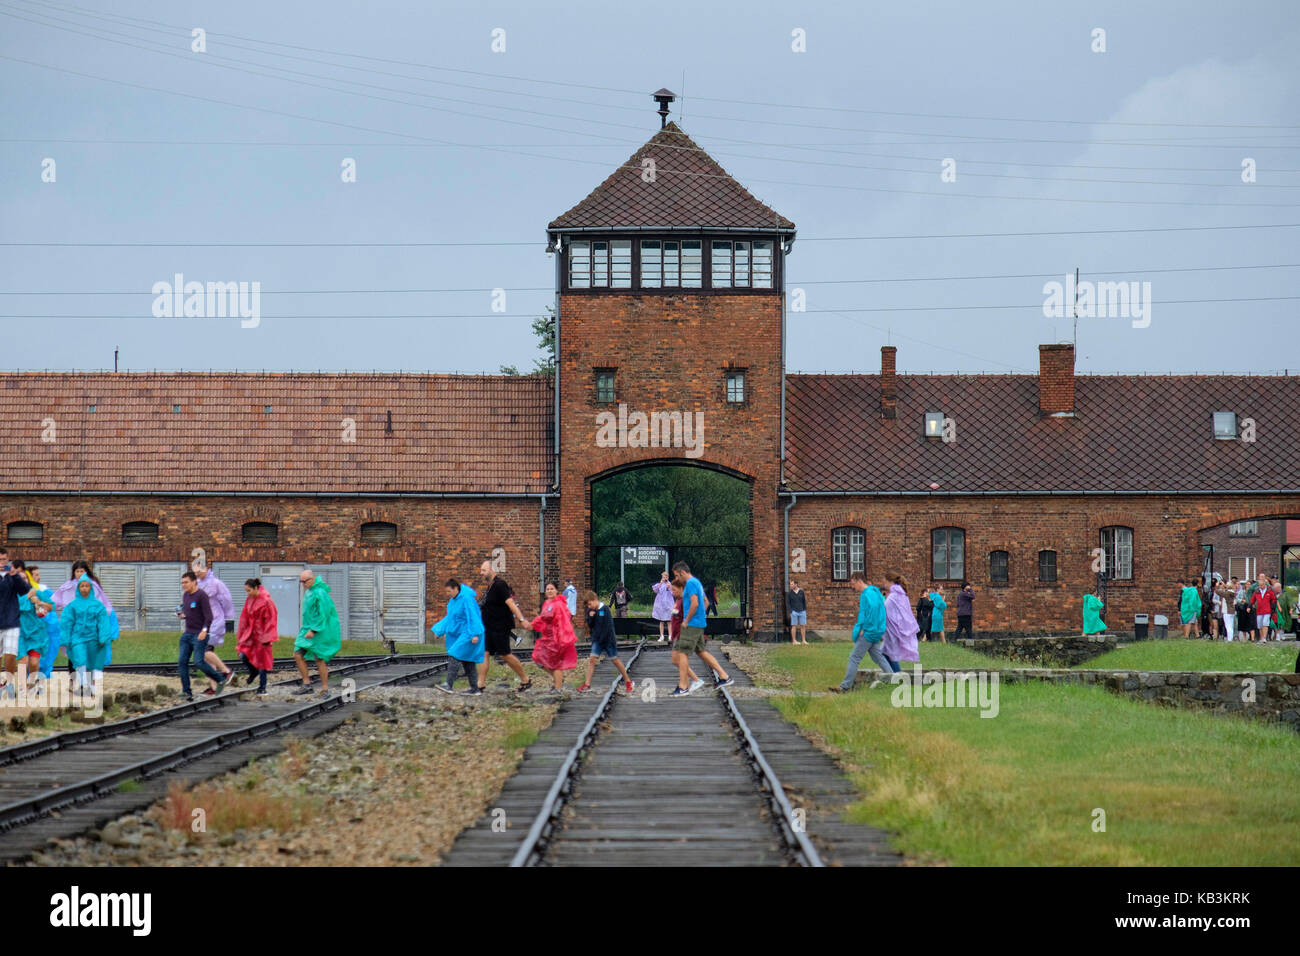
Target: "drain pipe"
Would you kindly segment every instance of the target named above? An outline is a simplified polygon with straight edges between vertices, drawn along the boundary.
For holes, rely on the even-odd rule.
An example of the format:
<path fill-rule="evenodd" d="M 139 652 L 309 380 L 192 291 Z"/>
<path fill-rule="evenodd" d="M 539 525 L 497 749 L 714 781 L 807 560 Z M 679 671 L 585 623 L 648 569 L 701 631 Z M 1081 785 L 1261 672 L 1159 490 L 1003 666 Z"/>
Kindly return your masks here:
<path fill-rule="evenodd" d="M 784 569 L 784 590 L 788 594 L 790 586 L 789 563 L 790 550 L 789 539 L 789 515 L 791 510 L 797 502 L 798 493 L 791 493 L 791 499 L 784 509 L 783 515 L 784 525 L 783 537 L 784 549 L 783 565 Z M 781 601 L 785 600 L 783 594 Z"/>
<path fill-rule="evenodd" d="M 544 593 L 545 587 L 545 517 L 548 495 L 544 493 L 540 497 L 539 522 L 539 594 Z"/>

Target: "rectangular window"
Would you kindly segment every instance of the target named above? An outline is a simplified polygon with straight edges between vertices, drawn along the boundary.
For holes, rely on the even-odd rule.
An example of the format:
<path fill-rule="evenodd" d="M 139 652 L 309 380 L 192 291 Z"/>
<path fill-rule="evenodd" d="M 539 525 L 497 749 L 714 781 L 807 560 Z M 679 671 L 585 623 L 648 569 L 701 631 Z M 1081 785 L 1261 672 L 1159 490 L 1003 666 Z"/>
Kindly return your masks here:
<path fill-rule="evenodd" d="M 772 241 L 754 241 L 752 261 L 753 287 L 770 289 L 773 285 L 773 245 Z"/>
<path fill-rule="evenodd" d="M 681 287 L 686 288 L 702 288 L 702 240 L 683 240 L 681 244 Z"/>
<path fill-rule="evenodd" d="M 731 277 L 732 273 L 732 246 L 730 242 L 724 241 L 713 241 L 712 246 L 712 288 L 726 288 L 732 285 Z"/>
<path fill-rule="evenodd" d="M 1235 522 L 1230 525 L 1229 532 L 1230 536 L 1254 536 L 1258 535 L 1258 523 L 1256 520 L 1248 521 Z"/>
<path fill-rule="evenodd" d="M 641 245 L 641 279 L 640 284 L 642 288 L 660 288 L 663 284 L 663 242 L 656 240 L 642 240 Z"/>
<path fill-rule="evenodd" d="M 1112 580 L 1132 580 L 1133 534 L 1132 529 L 1121 527 L 1108 527 L 1101 529 L 1100 544 L 1105 562 L 1105 568 Z"/>
<path fill-rule="evenodd" d="M 727 374 L 726 381 L 727 402 L 733 404 L 743 404 L 745 399 L 744 391 L 745 379 L 744 372 L 732 372 Z"/>
<path fill-rule="evenodd" d="M 1242 557 L 1230 557 L 1228 561 L 1228 578 L 1236 577 L 1240 580 L 1254 579 L 1257 575 L 1257 558 L 1249 556 Z"/>
<path fill-rule="evenodd" d="M 739 287 L 749 287 L 751 282 L 750 243 L 746 241 L 737 241 L 734 245 L 734 262 L 733 283 Z"/>
<path fill-rule="evenodd" d="M 609 245 L 607 241 L 593 241 L 591 259 L 591 284 L 592 288 L 608 287 L 609 283 L 608 271 L 609 263 Z"/>
<path fill-rule="evenodd" d="M 1221 440 L 1235 440 L 1237 436 L 1237 428 L 1236 413 L 1230 412 L 1217 411 L 1213 413 L 1215 439 Z"/>
<path fill-rule="evenodd" d="M 597 370 L 595 376 L 595 394 L 597 403 L 612 403 L 615 399 L 615 370 Z"/>
<path fill-rule="evenodd" d="M 589 288 L 591 275 L 591 243 L 586 241 L 574 241 L 569 248 L 570 270 L 570 288 Z"/>
<path fill-rule="evenodd" d="M 632 245 L 631 240 L 613 240 L 611 244 L 611 288 L 630 288 L 632 283 Z"/>
<path fill-rule="evenodd" d="M 679 256 L 679 243 L 675 241 L 664 241 L 663 246 L 663 286 L 668 287 L 678 287 L 681 283 L 681 274 Z"/>
<path fill-rule="evenodd" d="M 851 573 L 865 571 L 865 534 L 863 529 L 849 527 L 834 529 L 832 533 L 832 567 L 833 579 L 840 581 L 847 580 Z"/>
<path fill-rule="evenodd" d="M 1041 583 L 1055 583 L 1057 579 L 1057 552 L 1049 550 L 1039 551 L 1038 563 L 1039 567 L 1038 578 Z"/>
<path fill-rule="evenodd" d="M 964 576 L 964 531 L 957 528 L 942 528 L 932 531 L 932 556 L 933 578 L 937 580 L 961 580 Z"/>
<path fill-rule="evenodd" d="M 1008 551 L 995 551 L 990 553 L 990 582 L 995 583 L 1007 583 L 1009 578 L 1008 565 Z"/>

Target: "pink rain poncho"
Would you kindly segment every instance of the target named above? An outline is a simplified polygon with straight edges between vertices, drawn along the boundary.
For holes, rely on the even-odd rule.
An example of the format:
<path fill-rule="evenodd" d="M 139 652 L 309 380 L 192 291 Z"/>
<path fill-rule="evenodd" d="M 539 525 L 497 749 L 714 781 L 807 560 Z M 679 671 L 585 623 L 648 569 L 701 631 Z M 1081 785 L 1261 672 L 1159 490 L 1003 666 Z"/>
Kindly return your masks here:
<path fill-rule="evenodd" d="M 537 618 L 533 620 L 531 626 L 539 635 L 535 641 L 532 654 L 532 661 L 545 670 L 569 670 L 577 667 L 576 638 L 566 598 L 561 594 L 545 602 Z"/>
<path fill-rule="evenodd" d="M 893 661 L 919 662 L 917 637 L 919 628 L 908 597 L 900 585 L 892 584 L 884 602 L 886 615 L 886 632 L 883 640 L 882 649 L 886 657 Z"/>

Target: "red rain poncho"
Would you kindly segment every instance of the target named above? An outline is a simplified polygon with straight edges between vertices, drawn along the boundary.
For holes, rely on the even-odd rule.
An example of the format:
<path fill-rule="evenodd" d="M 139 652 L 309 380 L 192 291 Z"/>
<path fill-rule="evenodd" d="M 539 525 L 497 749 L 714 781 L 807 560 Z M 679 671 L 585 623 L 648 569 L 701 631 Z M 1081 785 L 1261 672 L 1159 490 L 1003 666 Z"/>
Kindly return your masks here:
<path fill-rule="evenodd" d="M 533 663 L 546 670 L 567 670 L 577 668 L 576 638 L 566 598 L 561 593 L 544 604 L 538 617 L 533 620 L 531 626 L 539 635 L 535 641 L 532 656 Z"/>
<path fill-rule="evenodd" d="M 245 655 L 254 668 L 270 671 L 273 667 L 273 644 L 278 638 L 278 614 L 277 609 L 265 587 L 260 587 L 256 594 L 247 598 L 240 616 L 237 629 L 237 650 Z"/>

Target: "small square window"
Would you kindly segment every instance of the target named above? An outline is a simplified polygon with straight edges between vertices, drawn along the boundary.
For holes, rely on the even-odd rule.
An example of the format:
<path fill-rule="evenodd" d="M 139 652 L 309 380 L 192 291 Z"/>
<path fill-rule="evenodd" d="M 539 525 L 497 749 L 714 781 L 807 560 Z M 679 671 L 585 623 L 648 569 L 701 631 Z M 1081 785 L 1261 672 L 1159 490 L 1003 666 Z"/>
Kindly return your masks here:
<path fill-rule="evenodd" d="M 615 374 L 613 370 L 597 370 L 595 381 L 596 403 L 612 403 L 615 399 Z"/>
<path fill-rule="evenodd" d="M 745 377 L 744 372 L 729 372 L 726 377 L 726 401 L 731 404 L 743 404 L 745 400 Z"/>
<path fill-rule="evenodd" d="M 179 413 L 181 410 L 181 404 L 173 404 L 172 409 L 173 413 Z"/>
<path fill-rule="evenodd" d="M 1237 436 L 1237 421 L 1235 412 L 1217 411 L 1214 414 L 1214 438 L 1220 440 L 1235 440 Z"/>
<path fill-rule="evenodd" d="M 97 413 L 97 404 L 92 404 L 88 406 L 88 413 Z"/>
<path fill-rule="evenodd" d="M 273 410 L 273 406 L 268 404 L 264 406 L 264 413 L 271 414 Z"/>
<path fill-rule="evenodd" d="M 930 438 L 942 438 L 943 434 L 944 416 L 943 412 L 925 412 L 925 437 Z"/>

